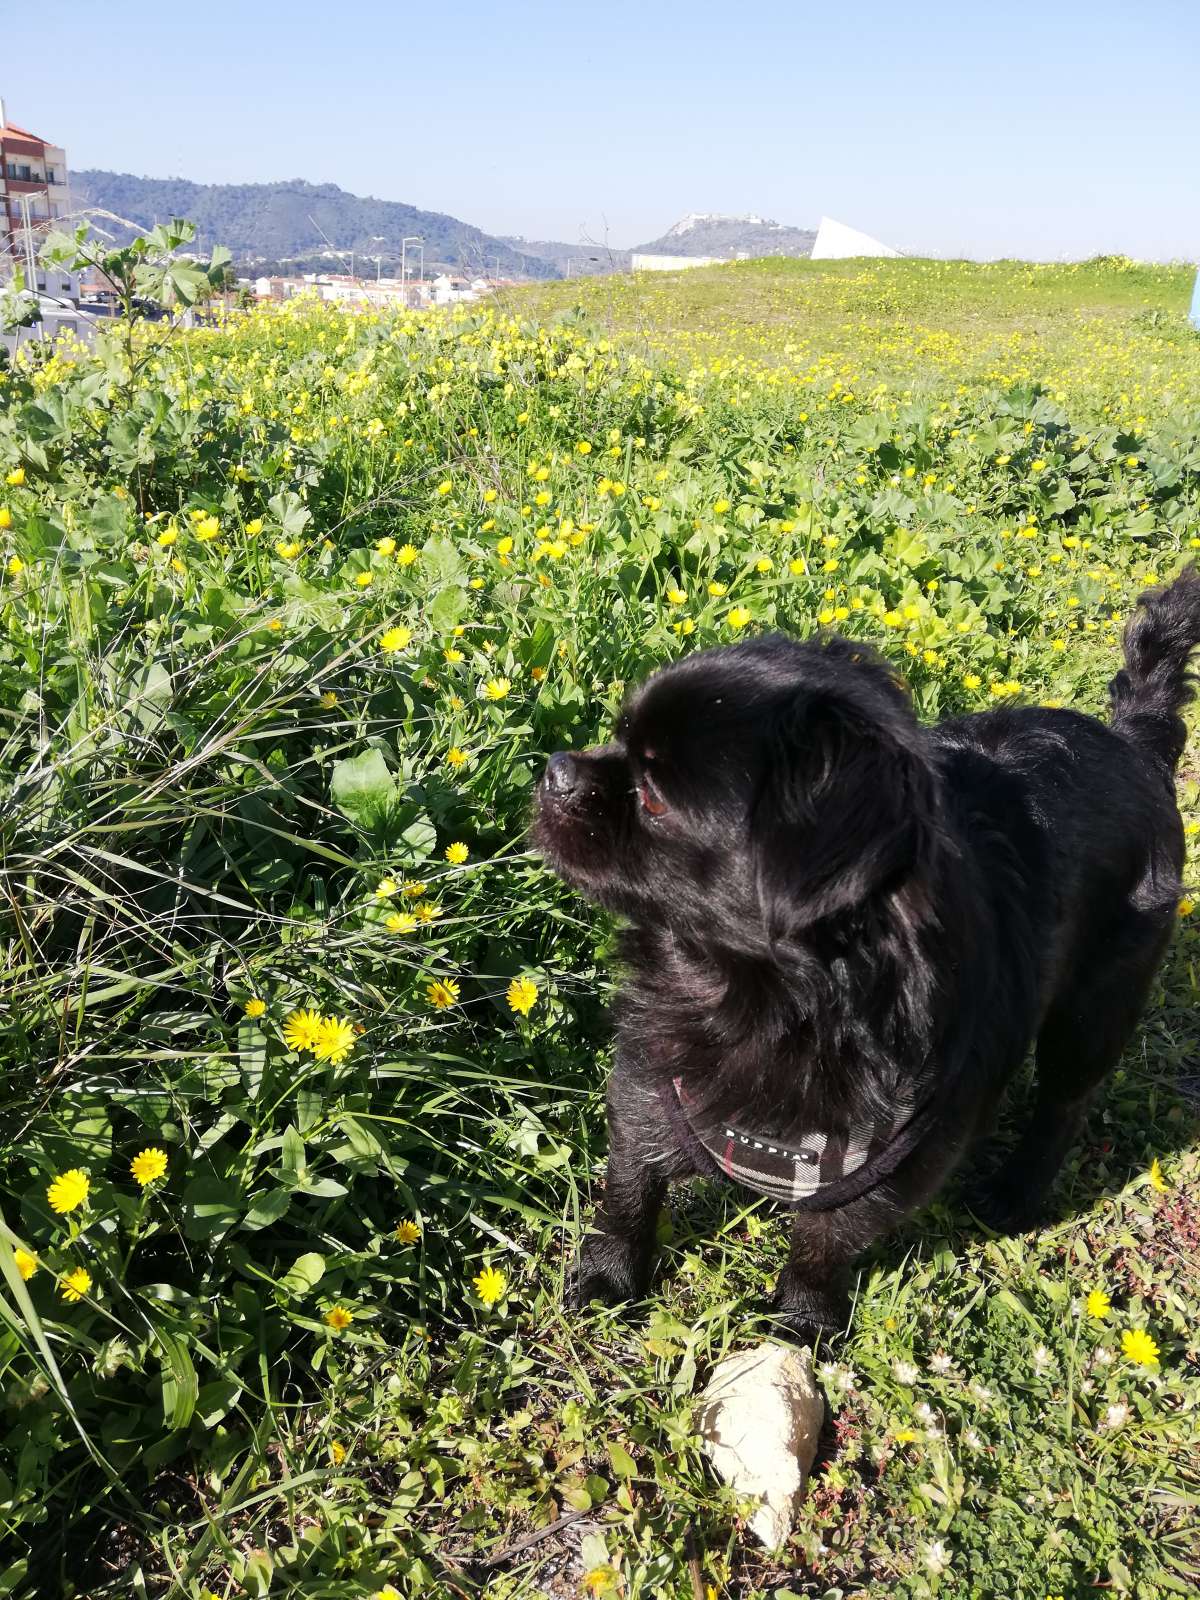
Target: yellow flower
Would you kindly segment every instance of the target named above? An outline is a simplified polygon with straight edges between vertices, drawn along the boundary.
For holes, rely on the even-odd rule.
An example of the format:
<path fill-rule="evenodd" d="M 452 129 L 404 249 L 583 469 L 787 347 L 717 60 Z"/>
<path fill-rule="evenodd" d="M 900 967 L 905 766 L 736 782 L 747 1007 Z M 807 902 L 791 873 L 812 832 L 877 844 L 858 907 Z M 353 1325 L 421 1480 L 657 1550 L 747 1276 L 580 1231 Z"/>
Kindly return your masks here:
<path fill-rule="evenodd" d="M 1094 1289 L 1088 1293 L 1086 1300 L 1086 1308 L 1088 1316 L 1097 1320 L 1104 1320 L 1108 1316 L 1111 1306 L 1110 1296 L 1104 1289 Z"/>
<path fill-rule="evenodd" d="M 202 542 L 207 542 L 217 537 L 220 531 L 220 523 L 218 517 L 208 514 L 197 521 L 194 528 L 194 532 L 197 539 Z"/>
<path fill-rule="evenodd" d="M 736 630 L 742 629 L 752 620 L 750 611 L 746 607 L 738 606 L 731 609 L 726 619 L 730 627 Z"/>
<path fill-rule="evenodd" d="M 335 1016 L 322 1017 L 313 1047 L 313 1053 L 318 1060 L 326 1060 L 336 1065 L 346 1058 L 354 1046 L 356 1035 L 354 1026 L 349 1018 Z"/>
<path fill-rule="evenodd" d="M 969 690 L 975 690 L 981 687 L 982 680 L 980 676 L 974 673 L 966 673 L 963 679 L 964 686 Z"/>
<path fill-rule="evenodd" d="M 161 531 L 157 536 L 157 544 L 161 547 L 167 548 L 176 543 L 178 536 L 178 530 L 172 527 L 170 527 Z"/>
<path fill-rule="evenodd" d="M 1149 1173 L 1150 1182 L 1153 1189 L 1160 1193 L 1169 1192 L 1170 1186 L 1164 1178 L 1161 1169 L 1159 1160 L 1156 1156 L 1152 1161 Z"/>
<path fill-rule="evenodd" d="M 438 484 L 436 492 L 439 497 L 445 497 L 451 493 L 453 486 L 451 479 L 447 479 Z"/>
<path fill-rule="evenodd" d="M 1196 908 L 1196 902 L 1193 898 L 1185 896 L 1178 901 L 1177 912 L 1178 916 L 1182 918 L 1189 917 Z"/>
<path fill-rule="evenodd" d="M 396 551 L 396 542 L 394 538 L 388 537 L 384 537 L 376 541 L 375 547 L 376 551 L 382 556 L 390 556 Z"/>
<path fill-rule="evenodd" d="M 54 1178 L 47 1190 L 47 1200 L 52 1210 L 59 1214 L 67 1214 L 86 1202 L 90 1192 L 90 1181 L 87 1173 L 80 1169 L 71 1169 Z"/>
<path fill-rule="evenodd" d="M 437 919 L 441 914 L 441 908 L 437 903 L 426 900 L 419 903 L 414 907 L 414 913 L 420 922 L 428 924 Z"/>
<path fill-rule="evenodd" d="M 140 1152 L 132 1161 L 130 1165 L 131 1174 L 143 1189 L 161 1177 L 166 1172 L 168 1161 L 166 1153 L 157 1147 L 148 1147 Z"/>
<path fill-rule="evenodd" d="M 447 647 L 443 652 L 444 659 L 449 664 L 456 664 L 460 663 L 465 659 L 464 652 L 456 647 Z"/>
<path fill-rule="evenodd" d="M 5 481 L 9 486 L 18 487 L 24 484 L 25 480 L 25 471 L 23 467 L 18 467 L 11 470 L 7 473 Z"/>
<path fill-rule="evenodd" d="M 721 498 L 716 501 L 713 506 L 713 510 L 714 514 L 719 516 L 730 510 L 730 503 L 727 499 Z"/>
<path fill-rule="evenodd" d="M 508 987 L 506 996 L 510 1009 L 515 1013 L 527 1016 L 538 999 L 538 991 L 536 983 L 528 977 L 514 978 Z"/>
<path fill-rule="evenodd" d="M 6 506 L 0 506 L 0 529 L 6 529 L 11 526 L 12 520 L 12 514 L 10 509 Z"/>
<path fill-rule="evenodd" d="M 448 764 L 455 768 L 460 767 L 466 763 L 469 758 L 466 752 L 458 747 L 452 747 L 447 753 L 446 759 Z"/>
<path fill-rule="evenodd" d="M 590 443 L 584 439 L 576 443 L 576 452 L 581 455 L 585 456 L 591 453 L 592 447 Z"/>
<path fill-rule="evenodd" d="M 319 1036 L 322 1020 L 321 1014 L 312 1009 L 301 1009 L 292 1013 L 285 1019 L 282 1031 L 284 1041 L 291 1050 L 301 1052 L 313 1049 Z"/>
<path fill-rule="evenodd" d="M 400 1222 L 395 1229 L 395 1236 L 398 1241 L 405 1244 L 411 1244 L 417 1242 L 421 1236 L 421 1229 L 414 1221 L 406 1219 Z"/>
<path fill-rule="evenodd" d="M 773 567 L 773 562 L 771 558 L 765 556 L 758 559 L 755 564 L 756 571 L 760 573 L 765 573 L 771 571 Z M 832 563 L 832 568 L 828 562 L 825 564 L 827 570 L 832 570 L 836 568 L 837 562 Z"/>
<path fill-rule="evenodd" d="M 16 554 L 12 555 L 7 563 L 7 571 L 9 575 L 14 577 L 19 576 L 24 569 L 25 564 Z"/>
<path fill-rule="evenodd" d="M 253 518 L 245 524 L 245 531 L 247 535 L 256 536 L 262 531 L 263 525 L 263 519 L 259 518 Z"/>
<path fill-rule="evenodd" d="M 723 597 L 727 592 L 728 586 L 721 582 L 713 581 L 708 584 L 707 588 L 709 595 L 718 598 Z"/>
<path fill-rule="evenodd" d="M 320 697 L 320 704 L 326 710 L 335 708 L 338 702 L 338 698 L 335 692 L 327 690 L 322 693 Z"/>
<path fill-rule="evenodd" d="M 502 700 L 510 693 L 511 683 L 507 677 L 498 677 L 487 682 L 484 686 L 484 694 L 490 701 L 497 702 Z"/>
<path fill-rule="evenodd" d="M 665 597 L 671 605 L 678 606 L 686 603 L 688 597 L 687 592 L 677 588 L 672 587 L 665 590 Z"/>
<path fill-rule="evenodd" d="M 301 548 L 300 541 L 280 541 L 275 544 L 276 553 L 284 560 L 290 560 L 299 555 Z"/>
<path fill-rule="evenodd" d="M 246 1016 L 253 1019 L 260 1017 L 265 1014 L 267 1007 L 265 1001 L 258 997 L 252 997 L 245 1002 L 244 1011 Z"/>
<path fill-rule="evenodd" d="M 346 1455 L 346 1449 L 338 1440 L 331 1440 L 329 1447 L 330 1458 L 334 1466 L 340 1466 L 345 1459 Z"/>
<path fill-rule="evenodd" d="M 469 848 L 464 842 L 456 841 L 448 845 L 444 853 L 447 861 L 453 864 L 461 864 L 467 862 L 469 855 Z"/>
<path fill-rule="evenodd" d="M 23 1280 L 28 1281 L 37 1272 L 39 1264 L 37 1256 L 21 1247 L 17 1247 L 14 1251 L 14 1261 Z"/>
<path fill-rule="evenodd" d="M 1124 1332 L 1122 1336 L 1122 1349 L 1126 1358 L 1133 1364 L 1147 1366 L 1158 1364 L 1159 1350 L 1155 1342 L 1145 1329 L 1131 1329 Z"/>
<path fill-rule="evenodd" d="M 375 897 L 381 899 L 389 898 L 397 893 L 399 886 L 394 877 L 384 876 L 379 881 L 374 891 Z"/>
<path fill-rule="evenodd" d="M 486 1306 L 491 1307 L 504 1295 L 507 1287 L 506 1275 L 499 1269 L 489 1266 L 482 1270 L 473 1280 L 473 1285 L 479 1298 Z"/>
<path fill-rule="evenodd" d="M 373 580 L 373 574 L 368 571 L 364 571 L 357 574 L 355 578 L 355 582 L 357 586 L 364 589 L 372 584 Z"/>
<path fill-rule="evenodd" d="M 418 898 L 425 894 L 428 886 L 422 881 L 414 881 L 404 885 L 402 892 L 407 898 Z"/>
<path fill-rule="evenodd" d="M 396 559 L 399 565 L 403 567 L 410 566 L 418 560 L 419 552 L 412 544 L 407 543 L 398 550 Z"/>
<path fill-rule="evenodd" d="M 93 1280 L 86 1268 L 79 1266 L 63 1276 L 60 1280 L 60 1288 L 63 1299 L 71 1304 L 77 1302 L 91 1290 Z"/>
<path fill-rule="evenodd" d="M 407 934 L 413 932 L 418 925 L 417 918 L 410 912 L 396 912 L 388 916 L 385 922 L 385 926 L 389 931 L 400 934 Z"/>
<path fill-rule="evenodd" d="M 325 1314 L 324 1321 L 334 1331 L 339 1332 L 348 1327 L 353 1320 L 354 1313 L 348 1308 L 339 1304 L 334 1306 Z"/>
<path fill-rule="evenodd" d="M 401 625 L 392 627 L 384 632 L 380 638 L 379 645 L 382 652 L 389 654 L 398 652 L 406 648 L 411 639 L 411 633 L 409 629 Z"/>
<path fill-rule="evenodd" d="M 498 497 L 498 491 L 492 487 L 484 491 L 482 498 L 485 503 L 492 504 Z"/>
<path fill-rule="evenodd" d="M 427 987 L 426 992 L 429 1003 L 439 1010 L 448 1008 L 454 1005 L 459 997 L 459 985 L 454 979 L 434 980 Z"/>

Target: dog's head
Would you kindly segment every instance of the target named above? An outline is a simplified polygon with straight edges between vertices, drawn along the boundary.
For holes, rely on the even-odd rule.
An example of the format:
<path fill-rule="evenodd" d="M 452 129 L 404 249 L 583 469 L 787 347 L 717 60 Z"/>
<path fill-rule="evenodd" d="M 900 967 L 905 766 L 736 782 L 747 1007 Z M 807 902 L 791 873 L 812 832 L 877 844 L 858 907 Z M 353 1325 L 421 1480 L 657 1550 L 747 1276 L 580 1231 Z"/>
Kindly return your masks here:
<path fill-rule="evenodd" d="M 870 647 L 836 638 L 798 643 L 776 635 L 694 655 L 657 671 L 627 702 L 611 745 L 552 756 L 539 783 L 534 838 L 551 867 L 590 898 L 641 923 L 666 924 L 700 937 L 728 937 L 747 948 L 789 938 L 822 919 L 903 887 L 920 869 L 937 835 L 938 784 L 905 687 Z"/>

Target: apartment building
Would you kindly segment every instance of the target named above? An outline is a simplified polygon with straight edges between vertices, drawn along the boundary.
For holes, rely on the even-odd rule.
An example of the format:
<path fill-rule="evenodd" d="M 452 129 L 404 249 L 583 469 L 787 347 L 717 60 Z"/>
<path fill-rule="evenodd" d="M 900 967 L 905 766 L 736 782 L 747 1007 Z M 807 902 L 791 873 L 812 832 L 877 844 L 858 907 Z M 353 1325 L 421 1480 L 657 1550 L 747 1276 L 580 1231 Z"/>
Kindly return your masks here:
<path fill-rule="evenodd" d="M 24 252 L 22 232 L 27 214 L 31 227 L 38 231 L 48 230 L 58 218 L 70 213 L 66 152 L 7 119 L 4 103 L 0 98 L 0 258 Z"/>

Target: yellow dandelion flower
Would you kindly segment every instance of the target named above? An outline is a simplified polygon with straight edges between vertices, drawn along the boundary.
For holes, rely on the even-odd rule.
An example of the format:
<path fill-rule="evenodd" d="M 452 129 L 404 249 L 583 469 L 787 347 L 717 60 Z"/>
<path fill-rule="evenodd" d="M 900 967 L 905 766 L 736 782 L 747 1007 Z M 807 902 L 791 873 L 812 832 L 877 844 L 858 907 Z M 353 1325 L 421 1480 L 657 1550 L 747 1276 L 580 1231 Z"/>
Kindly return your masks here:
<path fill-rule="evenodd" d="M 262 518 L 253 518 L 245 524 L 245 530 L 246 534 L 253 537 L 261 533 L 264 525 Z"/>
<path fill-rule="evenodd" d="M 1086 1300 L 1086 1309 L 1088 1316 L 1096 1320 L 1104 1320 L 1109 1314 L 1111 1303 L 1108 1293 L 1102 1289 L 1094 1289 L 1088 1293 Z"/>
<path fill-rule="evenodd" d="M 665 590 L 665 597 L 671 605 L 678 606 L 686 603 L 688 596 L 687 591 L 672 587 Z"/>
<path fill-rule="evenodd" d="M 453 486 L 452 480 L 447 479 L 439 483 L 437 487 L 436 492 L 439 497 L 444 497 L 448 495 L 452 492 Z"/>
<path fill-rule="evenodd" d="M 79 1266 L 60 1278 L 60 1290 L 63 1299 L 70 1303 L 78 1302 L 91 1290 L 93 1280 L 86 1268 Z"/>
<path fill-rule="evenodd" d="M 20 575 L 25 570 L 25 564 L 19 556 L 13 554 L 9 559 L 6 565 L 6 569 L 9 575 L 15 577 Z"/>
<path fill-rule="evenodd" d="M 421 923 L 428 924 L 437 919 L 441 914 L 441 906 L 435 902 L 426 900 L 419 903 L 414 907 L 414 913 Z"/>
<path fill-rule="evenodd" d="M 1143 1329 L 1129 1329 L 1122 1334 L 1122 1350 L 1127 1360 L 1136 1365 L 1148 1366 L 1157 1364 L 1159 1357 L 1159 1348 L 1148 1332 Z"/>
<path fill-rule="evenodd" d="M 47 1201 L 52 1210 L 59 1214 L 67 1214 L 86 1202 L 90 1192 L 90 1181 L 86 1172 L 81 1169 L 70 1169 L 54 1178 L 47 1190 Z"/>
<path fill-rule="evenodd" d="M 329 1450 L 330 1457 L 333 1465 L 338 1467 L 345 1460 L 346 1454 L 345 1446 L 336 1440 L 330 1441 Z"/>
<path fill-rule="evenodd" d="M 538 999 L 538 989 L 536 983 L 528 977 L 513 978 L 507 990 L 506 996 L 509 1007 L 515 1014 L 528 1015 Z"/>
<path fill-rule="evenodd" d="M 401 625 L 390 628 L 383 633 L 379 640 L 379 647 L 382 652 L 388 654 L 399 652 L 407 647 L 411 639 L 411 633 L 409 629 Z"/>
<path fill-rule="evenodd" d="M 463 841 L 455 841 L 448 845 L 444 853 L 447 861 L 455 865 L 465 863 L 469 857 L 469 847 Z"/>
<path fill-rule="evenodd" d="M 364 571 L 357 574 L 355 578 L 355 582 L 357 586 L 364 589 L 372 585 L 373 579 L 373 574 L 368 571 Z"/>
<path fill-rule="evenodd" d="M 298 1052 L 308 1051 L 313 1049 L 319 1036 L 322 1020 L 320 1013 L 313 1009 L 300 1009 L 290 1014 L 284 1021 L 282 1032 L 284 1041 L 291 1050 Z"/>
<path fill-rule="evenodd" d="M 376 541 L 375 547 L 376 551 L 382 556 L 387 557 L 395 553 L 396 547 L 396 542 L 394 538 L 388 537 L 384 537 Z"/>
<path fill-rule="evenodd" d="M 379 881 L 374 891 L 375 898 L 385 899 L 395 895 L 399 888 L 396 878 L 389 876 L 384 876 Z"/>
<path fill-rule="evenodd" d="M 194 535 L 200 542 L 208 542 L 217 537 L 220 531 L 220 523 L 218 517 L 211 515 L 201 516 L 194 526 Z"/>
<path fill-rule="evenodd" d="M 707 586 L 707 590 L 710 596 L 717 598 L 723 597 L 728 592 L 728 586 L 722 582 L 716 581 L 712 581 Z"/>
<path fill-rule="evenodd" d="M 156 1147 L 144 1148 L 130 1163 L 130 1173 L 143 1189 L 163 1176 L 167 1169 L 168 1159 L 164 1151 Z"/>
<path fill-rule="evenodd" d="M 7 473 L 5 481 L 9 486 L 18 487 L 24 484 L 25 480 L 25 471 L 23 467 L 18 467 L 11 470 Z"/>
<path fill-rule="evenodd" d="M 274 548 L 281 559 L 291 560 L 298 556 L 301 550 L 301 545 L 299 541 L 277 541 Z"/>
<path fill-rule="evenodd" d="M 405 1219 L 398 1224 L 395 1230 L 395 1239 L 404 1244 L 411 1244 L 417 1242 L 421 1236 L 421 1230 L 418 1224 L 411 1220 Z"/>
<path fill-rule="evenodd" d="M 429 1003 L 437 1009 L 446 1009 L 457 1003 L 460 991 L 459 984 L 454 979 L 434 980 L 427 986 L 426 993 Z"/>
<path fill-rule="evenodd" d="M 729 626 L 735 630 L 742 630 L 752 619 L 750 611 L 741 605 L 731 609 L 726 618 Z"/>
<path fill-rule="evenodd" d="M 730 503 L 727 499 L 721 498 L 714 502 L 713 509 L 714 514 L 718 516 L 722 515 L 730 509 Z"/>
<path fill-rule="evenodd" d="M 401 567 L 409 567 L 419 559 L 419 552 L 412 544 L 406 543 L 397 553 L 396 560 Z"/>
<path fill-rule="evenodd" d="M 465 658 L 464 652 L 460 649 L 456 647 L 446 647 L 443 652 L 443 657 L 448 664 L 460 664 Z"/>
<path fill-rule="evenodd" d="M 389 931 L 399 934 L 409 934 L 417 929 L 418 923 L 416 916 L 409 912 L 396 912 L 386 917 L 385 926 Z"/>
<path fill-rule="evenodd" d="M 178 530 L 170 527 L 161 531 L 157 536 L 156 542 L 161 547 L 166 548 L 176 544 L 178 537 Z"/>
<path fill-rule="evenodd" d="M 355 1026 L 349 1018 L 334 1015 L 322 1018 L 312 1047 L 314 1056 L 319 1060 L 326 1060 L 335 1065 L 343 1061 L 354 1047 L 356 1036 Z"/>
<path fill-rule="evenodd" d="M 473 1287 L 480 1300 L 488 1307 L 495 1305 L 505 1293 L 507 1288 L 507 1278 L 503 1271 L 490 1266 L 482 1270 L 473 1280 Z"/>
<path fill-rule="evenodd" d="M 511 681 L 505 677 L 499 677 L 490 680 L 484 684 L 483 689 L 484 695 L 493 702 L 498 702 L 506 698 L 511 689 Z"/>
<path fill-rule="evenodd" d="M 446 760 L 449 765 L 454 768 L 460 767 L 468 761 L 469 757 L 460 747 L 453 747 L 447 752 Z"/>
<path fill-rule="evenodd" d="M 246 1001 L 243 1009 L 246 1016 L 252 1019 L 258 1018 L 265 1014 L 267 1007 L 266 1002 L 258 997 L 251 997 Z"/>
<path fill-rule="evenodd" d="M 30 1280 L 38 1269 L 39 1263 L 37 1255 L 18 1246 L 14 1251 L 14 1260 L 21 1277 L 26 1281 Z"/>
<path fill-rule="evenodd" d="M 336 707 L 338 703 L 338 698 L 335 692 L 326 690 L 320 696 L 320 703 L 323 708 L 328 710 Z"/>
<path fill-rule="evenodd" d="M 1151 1188 L 1160 1193 L 1169 1192 L 1170 1186 L 1163 1176 L 1159 1160 L 1156 1156 L 1152 1161 L 1149 1173 Z"/>
<path fill-rule="evenodd" d="M 333 1306 L 325 1313 L 324 1320 L 326 1325 L 336 1332 L 342 1331 L 350 1325 L 354 1318 L 353 1310 L 339 1304 Z"/>

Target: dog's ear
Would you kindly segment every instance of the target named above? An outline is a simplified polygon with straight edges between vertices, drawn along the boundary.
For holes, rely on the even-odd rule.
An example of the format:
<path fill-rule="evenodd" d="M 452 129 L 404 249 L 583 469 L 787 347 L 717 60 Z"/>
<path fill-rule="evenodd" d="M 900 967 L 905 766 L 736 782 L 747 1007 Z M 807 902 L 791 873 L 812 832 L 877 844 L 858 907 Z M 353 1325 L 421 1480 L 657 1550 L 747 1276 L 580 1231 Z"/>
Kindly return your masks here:
<path fill-rule="evenodd" d="M 864 902 L 881 891 L 900 886 L 925 864 L 938 834 L 938 783 L 921 731 L 904 696 L 889 694 L 875 706 L 822 689 L 800 691 L 774 718 L 766 767 L 751 823 L 760 901 L 770 936 L 779 938 Z"/>

